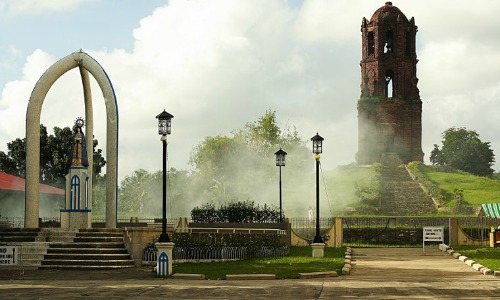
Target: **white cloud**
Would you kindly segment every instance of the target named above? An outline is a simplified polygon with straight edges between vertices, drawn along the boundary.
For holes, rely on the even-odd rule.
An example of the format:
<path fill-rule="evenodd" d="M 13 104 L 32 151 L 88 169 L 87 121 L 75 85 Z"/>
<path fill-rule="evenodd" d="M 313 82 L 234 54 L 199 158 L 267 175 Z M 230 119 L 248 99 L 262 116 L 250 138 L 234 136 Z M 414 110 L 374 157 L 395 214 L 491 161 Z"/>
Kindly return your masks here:
<path fill-rule="evenodd" d="M 140 167 L 152 171 L 161 169 L 161 144 L 157 134 L 155 116 L 164 109 L 174 115 L 172 134 L 169 138 L 169 163 L 171 167 L 184 168 L 193 147 L 205 137 L 229 133 L 258 118 L 269 108 L 277 111 L 278 121 L 283 125 L 295 125 L 303 138 L 308 140 L 318 131 L 325 139 L 325 152 L 322 159 L 326 168 L 352 162 L 357 151 L 357 119 L 356 102 L 359 96 L 361 45 L 360 27 L 362 17 L 368 18 L 383 2 L 376 4 L 372 1 L 305 1 L 300 9 L 289 7 L 285 1 L 229 1 L 173 0 L 140 21 L 140 26 L 132 32 L 135 40 L 133 52 L 117 49 L 111 51 L 85 50 L 106 69 L 115 88 L 120 116 L 120 161 L 119 170 L 121 179 Z M 495 120 L 499 119 L 498 112 L 500 61 L 496 59 L 500 46 L 496 38 L 500 21 L 493 18 L 494 12 L 500 11 L 500 1 L 488 1 L 489 7 L 477 5 L 470 9 L 470 1 L 457 1 L 451 8 L 449 2 L 439 0 L 425 5 L 419 2 L 402 0 L 394 2 L 409 18 L 415 16 L 419 31 L 417 38 L 419 46 L 417 72 L 423 105 L 423 146 L 427 158 L 434 143 L 441 143 L 440 133 L 451 126 L 465 126 L 475 130 L 495 147 L 500 146 L 500 137 L 495 134 Z M 57 59 L 38 49 L 27 57 L 23 70 L 23 77 L 4 86 L 0 100 L 0 149 L 5 151 L 5 143 L 15 138 L 24 136 L 24 122 L 28 97 L 40 75 Z M 71 125 L 75 118 L 83 115 L 83 99 L 78 71 L 72 70 L 58 80 L 47 96 L 43 109 L 42 122 L 49 127 Z M 102 95 L 94 81 L 93 90 L 96 134 L 101 147 L 105 147 L 105 119 Z"/>
<path fill-rule="evenodd" d="M 88 2 L 89 0 L 52 0 L 47 1 L 31 0 L 2 0 L 2 3 L 0 3 L 0 16 L 10 18 L 17 15 L 37 15 L 54 12 L 62 12 L 76 9 L 79 5 L 85 2 Z M 95 0 L 91 0 L 89 1 L 97 1 Z"/>

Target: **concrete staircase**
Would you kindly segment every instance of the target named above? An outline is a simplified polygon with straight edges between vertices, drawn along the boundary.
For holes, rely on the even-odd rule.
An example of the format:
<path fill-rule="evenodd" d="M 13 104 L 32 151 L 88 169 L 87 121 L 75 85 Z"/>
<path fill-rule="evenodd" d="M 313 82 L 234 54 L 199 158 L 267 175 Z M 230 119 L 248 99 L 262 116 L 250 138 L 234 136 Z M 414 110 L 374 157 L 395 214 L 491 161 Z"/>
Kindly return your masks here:
<path fill-rule="evenodd" d="M 9 269 L 16 269 L 20 268 L 25 269 L 38 269 L 50 243 L 39 242 L 40 233 L 40 229 L 24 228 L 0 228 L 0 244 L 10 246 L 16 246 L 18 255 L 18 264 L 10 266 L 8 265 L 4 265 L 0 266 L 0 270 Z"/>
<path fill-rule="evenodd" d="M 414 181 L 403 164 L 395 153 L 385 153 L 382 158 L 381 188 L 380 190 L 381 204 L 380 213 L 387 215 L 414 215 L 412 216 L 434 214 L 437 210 L 431 198 L 423 191 L 418 182 Z"/>
<path fill-rule="evenodd" d="M 88 229 L 77 232 L 72 242 L 51 242 L 42 262 L 40 269 L 85 269 L 90 270 L 125 268 L 134 266 L 134 262 L 125 247 L 123 239 L 123 229 Z"/>
<path fill-rule="evenodd" d="M 33 229 L 29 228 L 23 229 L 25 228 L 0 228 L 0 243 L 13 243 L 30 242 L 34 242 L 36 241 L 40 231 L 40 229 L 36 228 Z"/>

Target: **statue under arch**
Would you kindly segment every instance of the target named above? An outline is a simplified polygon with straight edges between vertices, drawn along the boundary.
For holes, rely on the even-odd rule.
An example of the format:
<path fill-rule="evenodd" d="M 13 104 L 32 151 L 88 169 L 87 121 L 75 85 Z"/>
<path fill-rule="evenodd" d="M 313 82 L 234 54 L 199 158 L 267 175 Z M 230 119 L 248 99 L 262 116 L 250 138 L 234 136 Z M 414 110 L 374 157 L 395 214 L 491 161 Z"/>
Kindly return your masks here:
<path fill-rule="evenodd" d="M 28 104 L 26 122 L 26 155 L 25 212 L 25 228 L 38 228 L 39 210 L 39 191 L 40 153 L 40 136 L 39 129 L 42 106 L 48 92 L 57 79 L 71 69 L 78 67 L 81 75 L 84 94 L 86 129 L 85 136 L 93 137 L 93 115 L 91 90 L 88 72 L 92 75 L 100 87 L 105 102 L 107 123 L 106 152 L 107 163 L 106 168 L 106 228 L 116 228 L 117 218 L 117 198 L 118 146 L 118 110 L 116 98 L 112 84 L 104 69 L 97 61 L 86 53 L 79 51 L 71 54 L 53 64 L 39 79 L 33 90 Z M 92 137 L 86 140 L 86 149 L 93 149 Z M 92 168 L 88 169 L 90 180 L 89 186 L 91 191 Z M 93 159 L 91 154 L 88 158 L 89 165 L 93 166 Z M 90 192 L 89 209 L 93 205 Z"/>

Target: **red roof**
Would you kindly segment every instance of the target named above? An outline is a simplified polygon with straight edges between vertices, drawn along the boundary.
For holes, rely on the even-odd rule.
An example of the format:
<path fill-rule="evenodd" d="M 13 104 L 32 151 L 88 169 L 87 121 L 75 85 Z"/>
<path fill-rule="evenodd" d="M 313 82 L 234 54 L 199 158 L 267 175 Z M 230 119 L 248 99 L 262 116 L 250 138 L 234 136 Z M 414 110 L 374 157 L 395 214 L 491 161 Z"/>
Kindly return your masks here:
<path fill-rule="evenodd" d="M 20 191 L 25 192 L 25 179 L 2 172 L 0 172 L 0 191 L 4 190 L 13 191 Z M 44 194 L 61 195 L 65 195 L 65 190 L 61 189 L 44 184 L 39 184 L 39 192 Z"/>

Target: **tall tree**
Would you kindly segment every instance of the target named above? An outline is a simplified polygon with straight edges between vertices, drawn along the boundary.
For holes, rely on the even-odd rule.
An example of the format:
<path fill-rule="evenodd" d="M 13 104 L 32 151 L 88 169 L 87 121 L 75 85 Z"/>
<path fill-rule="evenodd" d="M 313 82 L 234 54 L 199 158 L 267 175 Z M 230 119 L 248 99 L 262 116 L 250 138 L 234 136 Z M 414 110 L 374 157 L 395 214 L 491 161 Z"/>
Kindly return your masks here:
<path fill-rule="evenodd" d="M 69 150 L 73 141 L 73 131 L 68 127 L 60 128 L 54 126 L 54 134 L 49 135 L 45 126 L 41 123 L 40 128 L 40 181 L 47 184 L 64 187 L 64 177 L 68 172 L 67 165 Z M 26 166 L 26 139 L 18 138 L 6 144 L 9 152 L 0 151 L 0 171 L 24 178 Z M 95 138 L 93 141 L 93 157 L 94 161 L 93 170 L 93 180 L 99 175 L 106 162 L 102 155 L 102 150 L 97 148 L 98 142 Z"/>
<path fill-rule="evenodd" d="M 491 168 L 495 160 L 493 151 L 490 147 L 490 142 L 482 142 L 479 137 L 479 134 L 472 130 L 468 130 L 465 128 L 458 128 L 452 127 L 442 133 L 443 138 L 441 149 L 435 144 L 430 156 L 431 163 L 438 165 L 449 165 L 454 168 L 480 176 L 491 176 L 494 170 Z"/>
<path fill-rule="evenodd" d="M 224 136 L 208 137 L 197 146 L 196 146 L 191 154 L 190 163 L 195 169 L 199 184 L 203 185 L 204 196 L 211 198 L 208 200 L 222 202 L 253 199 L 257 197 L 266 198 L 262 194 L 262 187 L 267 185 L 275 179 L 276 171 L 274 154 L 280 147 L 289 153 L 288 157 L 294 158 L 287 162 L 288 166 L 299 172 L 308 168 L 304 167 L 310 157 L 309 152 L 295 129 L 286 128 L 282 130 L 278 125 L 275 111 L 268 110 L 263 116 L 259 117 L 257 121 L 247 123 L 244 128 L 233 132 L 231 136 Z"/>

